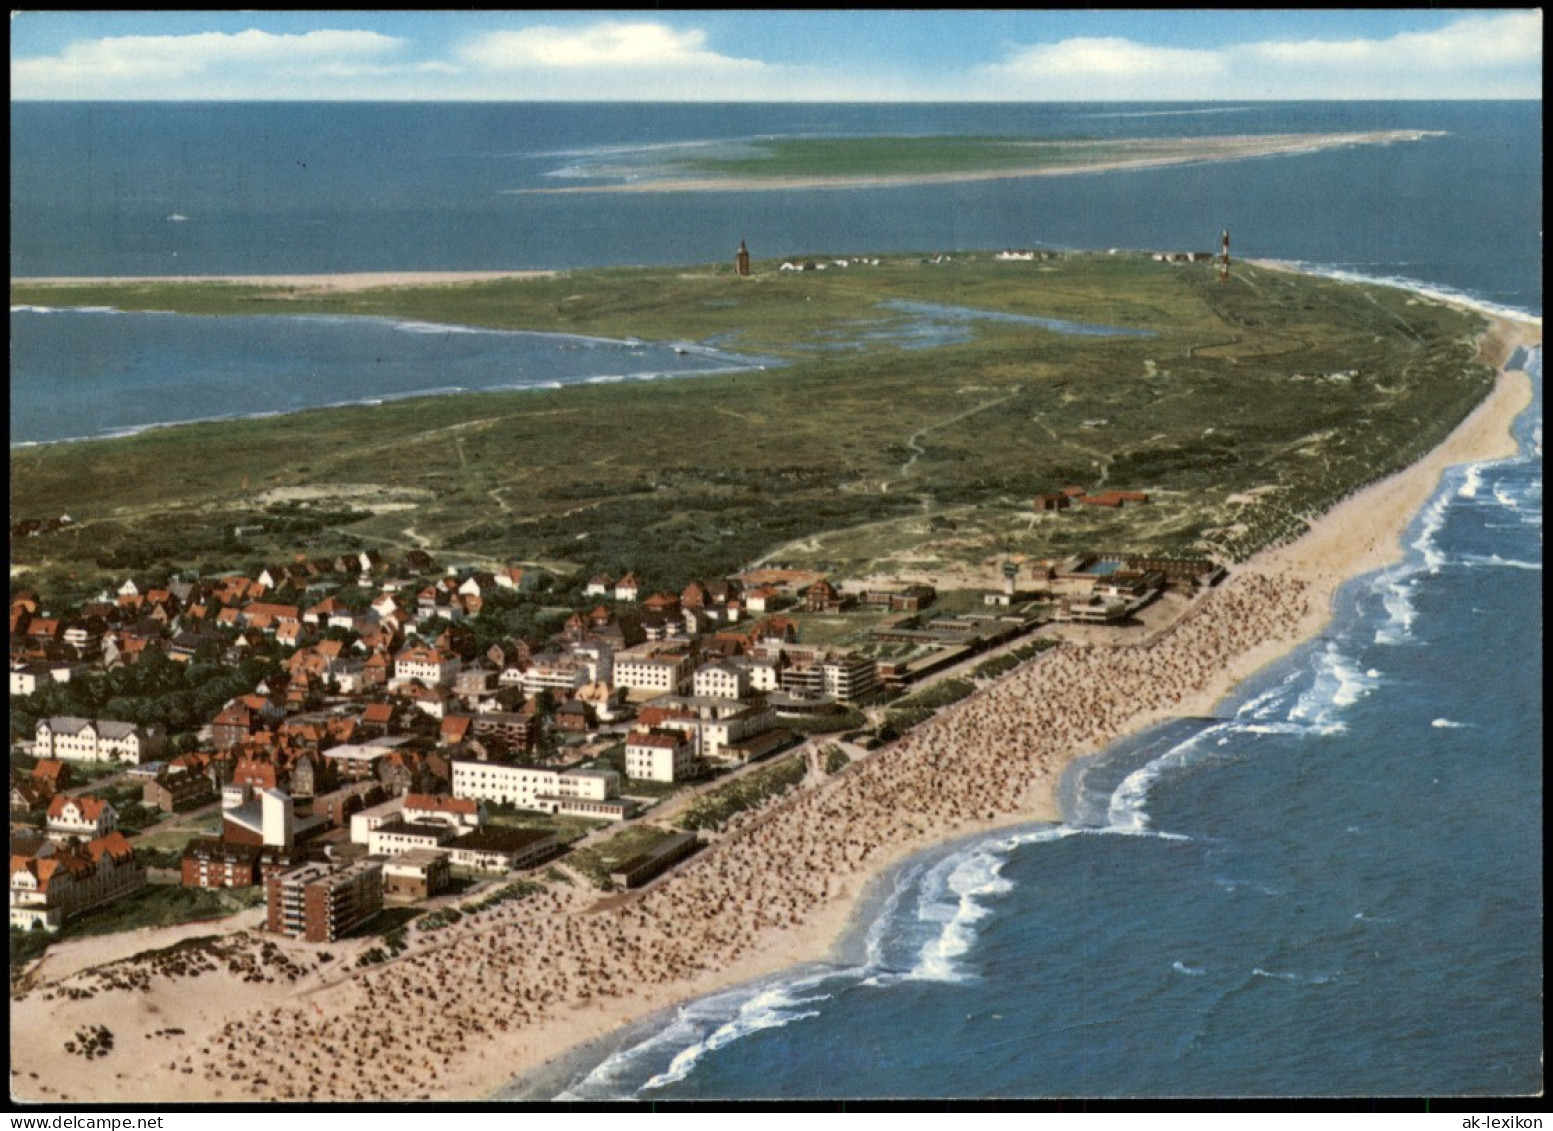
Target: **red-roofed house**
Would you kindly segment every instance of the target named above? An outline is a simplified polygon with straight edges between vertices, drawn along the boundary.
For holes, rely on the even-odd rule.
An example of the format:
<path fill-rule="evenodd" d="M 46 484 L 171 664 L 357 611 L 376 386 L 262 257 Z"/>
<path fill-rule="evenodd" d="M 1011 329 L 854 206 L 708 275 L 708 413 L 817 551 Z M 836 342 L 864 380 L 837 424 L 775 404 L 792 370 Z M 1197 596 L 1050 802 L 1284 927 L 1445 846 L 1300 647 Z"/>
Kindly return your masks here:
<path fill-rule="evenodd" d="M 65 919 L 84 910 L 115 899 L 143 885 L 145 871 L 135 863 L 133 851 L 121 833 L 113 832 L 82 847 L 58 846 L 43 849 L 36 855 L 12 855 L 10 869 L 10 926 L 17 928 L 58 929 Z"/>
<path fill-rule="evenodd" d="M 468 741 L 471 731 L 471 726 L 474 720 L 472 716 L 466 715 L 448 715 L 441 720 L 440 731 L 440 743 L 445 746 L 458 745 Z"/>
<path fill-rule="evenodd" d="M 50 803 L 47 813 L 47 834 L 52 839 L 63 839 L 73 837 L 92 839 L 103 836 L 116 828 L 117 812 L 109 802 L 104 799 L 87 796 L 74 797 L 57 794 Z"/>

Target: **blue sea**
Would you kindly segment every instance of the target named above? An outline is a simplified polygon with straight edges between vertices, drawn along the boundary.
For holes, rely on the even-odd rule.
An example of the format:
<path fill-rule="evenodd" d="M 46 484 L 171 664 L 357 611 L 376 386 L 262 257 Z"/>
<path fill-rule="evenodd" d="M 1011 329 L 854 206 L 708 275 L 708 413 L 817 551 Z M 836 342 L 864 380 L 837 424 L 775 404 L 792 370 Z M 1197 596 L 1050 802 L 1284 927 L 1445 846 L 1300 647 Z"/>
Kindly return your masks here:
<path fill-rule="evenodd" d="M 705 1100 L 731 1098 L 1529 1095 L 1542 1089 L 1542 391 L 1540 351 L 1523 357 L 1538 396 L 1518 425 L 1519 457 L 1452 469 L 1408 531 L 1403 563 L 1347 585 L 1326 634 L 1246 684 L 1208 720 L 1178 721 L 1117 745 L 1068 774 L 1065 821 L 943 846 L 894 872 L 843 956 L 684 1006 L 601 1047 L 547 1093 L 573 1099 Z M 1541 106 L 1535 103 L 1342 103 L 1214 105 L 12 105 L 12 275 L 285 273 L 411 269 L 517 269 L 725 261 L 744 238 L 757 258 L 1001 248 L 1206 247 L 1227 226 L 1238 254 L 1287 260 L 1333 275 L 1400 281 L 1504 309 L 1541 314 Z M 938 134 L 1105 137 L 1375 129 L 1445 130 L 1420 142 L 1167 169 L 905 188 L 711 194 L 539 195 L 524 190 L 654 176 L 683 152 L 738 147 L 765 135 Z M 200 365 L 245 364 L 274 331 L 239 324 L 229 345 L 189 354 L 169 316 L 12 311 L 13 359 L 56 354 L 28 339 L 40 324 L 123 380 L 197 396 Z M 408 361 L 383 362 L 408 383 L 376 389 L 359 340 L 332 339 L 325 319 L 299 366 L 330 401 L 478 383 Z M 597 372 L 524 370 L 526 384 L 669 370 L 665 357 L 624 365 L 633 344 L 597 343 Z M 455 334 L 388 325 L 339 331 L 380 335 L 381 348 L 484 348 Z M 47 378 L 13 375 L 12 416 Z M 139 426 L 108 414 L 65 436 Z M 145 352 L 131 356 L 108 326 L 127 327 Z M 545 359 L 571 354 L 552 341 L 530 344 Z M 289 391 L 285 372 L 257 380 Z"/>

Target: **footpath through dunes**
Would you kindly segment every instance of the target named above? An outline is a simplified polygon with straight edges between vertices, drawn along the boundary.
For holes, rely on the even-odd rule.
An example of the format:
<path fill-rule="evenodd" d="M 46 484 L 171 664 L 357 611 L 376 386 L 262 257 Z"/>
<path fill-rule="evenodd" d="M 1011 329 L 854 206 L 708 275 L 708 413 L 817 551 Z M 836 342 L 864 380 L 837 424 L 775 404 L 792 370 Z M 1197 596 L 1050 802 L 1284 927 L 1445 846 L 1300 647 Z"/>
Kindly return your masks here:
<path fill-rule="evenodd" d="M 479 912 L 440 932 L 411 932 L 411 948 L 396 960 L 321 988 L 231 993 L 214 1012 L 200 985 L 167 971 L 118 985 L 87 974 L 39 987 L 13 1003 L 13 1031 L 30 1035 L 13 1049 L 13 1068 L 70 1101 L 467 1099 L 487 1095 L 560 1053 L 670 1004 L 823 956 L 841 935 L 867 879 L 910 853 L 952 837 L 1033 819 L 1057 819 L 1056 783 L 1068 762 L 1166 714 L 1197 712 L 1243 669 L 1242 660 L 1273 641 L 1292 642 L 1312 613 L 1309 585 L 1297 578 L 1247 571 L 1202 598 L 1175 626 L 1143 645 L 1059 647 L 941 713 L 899 741 L 813 787 L 797 791 L 734 826 L 722 840 L 643 893 L 602 904 L 564 887 Z M 117 1039 L 111 1058 L 61 1064 L 57 1042 L 92 1024 L 107 1024 Z M 151 1034 L 171 1026 L 190 1030 L 177 1042 Z M 77 1000 L 71 988 L 95 993 Z"/>

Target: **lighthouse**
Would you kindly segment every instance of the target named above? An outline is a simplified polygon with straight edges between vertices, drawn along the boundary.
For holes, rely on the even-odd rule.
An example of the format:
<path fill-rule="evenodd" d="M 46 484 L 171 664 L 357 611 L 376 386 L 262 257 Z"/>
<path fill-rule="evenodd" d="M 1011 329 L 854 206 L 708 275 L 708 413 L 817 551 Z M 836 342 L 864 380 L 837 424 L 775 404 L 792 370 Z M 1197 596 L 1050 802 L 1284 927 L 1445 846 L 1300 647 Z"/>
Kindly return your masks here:
<path fill-rule="evenodd" d="M 1221 241 L 1220 266 L 1219 278 L 1221 282 L 1227 281 L 1229 277 L 1230 259 L 1229 247 L 1231 243 L 1227 229 L 1222 232 Z"/>
<path fill-rule="evenodd" d="M 736 274 L 742 277 L 750 276 L 750 257 L 745 241 L 741 240 L 736 256 Z"/>

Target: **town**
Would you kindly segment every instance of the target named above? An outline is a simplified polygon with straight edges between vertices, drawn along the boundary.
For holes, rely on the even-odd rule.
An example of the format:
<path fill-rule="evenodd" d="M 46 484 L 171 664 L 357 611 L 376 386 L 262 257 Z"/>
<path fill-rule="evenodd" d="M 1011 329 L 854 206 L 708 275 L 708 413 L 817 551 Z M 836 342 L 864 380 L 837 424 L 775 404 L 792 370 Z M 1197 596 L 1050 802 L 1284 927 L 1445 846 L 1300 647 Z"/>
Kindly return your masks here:
<path fill-rule="evenodd" d="M 644 588 L 635 575 L 568 577 L 525 565 L 492 571 L 440 563 L 419 548 L 391 563 L 375 550 L 210 576 L 135 577 L 70 608 L 54 608 L 37 592 L 13 589 L 10 618 L 12 721 L 10 913 L 15 978 L 18 936 L 45 939 L 178 889 L 232 895 L 238 902 L 185 902 L 150 914 L 155 925 L 263 905 L 266 930 L 313 943 L 381 930 L 384 909 L 451 908 L 523 873 L 611 890 L 642 886 L 716 838 L 732 817 L 811 775 L 834 773 L 1056 640 L 1048 625 L 1124 625 L 1167 592 L 1183 599 L 1224 577 L 1211 560 L 1100 554 L 994 563 L 999 582 L 979 591 L 944 591 L 924 581 L 835 581 L 813 570 L 773 567 L 687 583 L 677 592 Z M 1116 508 L 1147 503 L 1145 493 L 1068 488 L 1034 498 L 1036 514 L 1085 504 Z"/>

